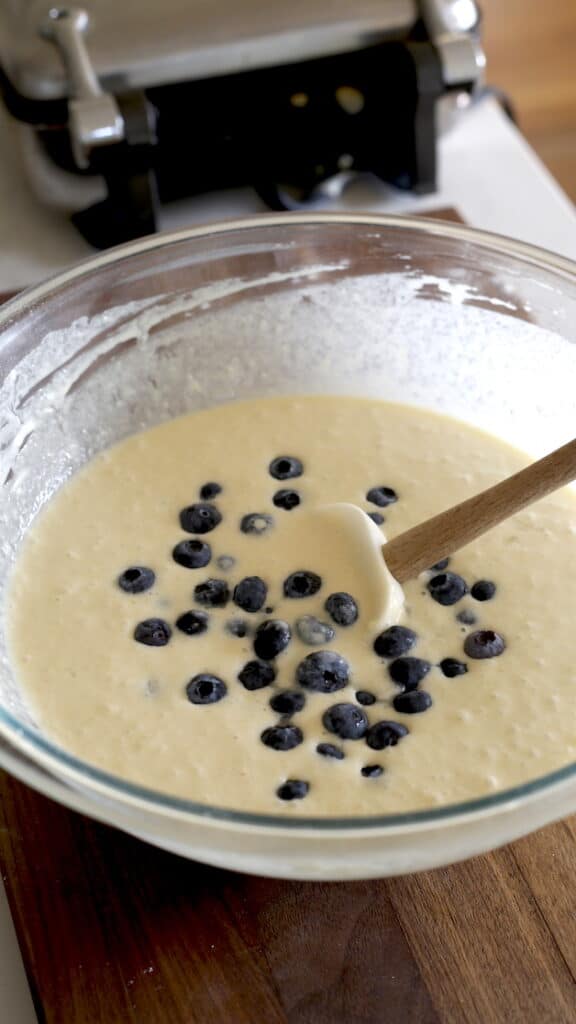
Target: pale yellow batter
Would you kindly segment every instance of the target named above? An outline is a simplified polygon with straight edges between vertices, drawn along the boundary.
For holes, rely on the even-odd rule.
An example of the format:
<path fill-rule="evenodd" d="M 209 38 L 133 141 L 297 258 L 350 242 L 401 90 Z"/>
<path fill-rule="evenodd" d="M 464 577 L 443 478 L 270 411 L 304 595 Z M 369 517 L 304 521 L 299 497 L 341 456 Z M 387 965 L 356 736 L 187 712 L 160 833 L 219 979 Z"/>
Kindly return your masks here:
<path fill-rule="evenodd" d="M 13 576 L 8 606 L 12 658 L 24 691 L 47 734 L 87 762 L 149 787 L 219 806 L 294 814 L 370 814 L 424 808 L 487 794 L 542 775 L 576 759 L 576 680 L 572 620 L 576 599 L 576 499 L 568 489 L 512 519 L 452 559 L 449 568 L 467 581 L 492 580 L 497 588 L 492 600 L 476 601 L 468 594 L 452 607 L 439 605 L 426 590 L 431 572 L 406 585 L 402 623 L 417 632 L 418 642 L 408 655 L 428 660 L 433 666 L 420 686 L 434 701 L 424 713 L 399 714 L 390 703 L 400 690 L 373 649 L 374 626 L 368 624 L 371 580 L 344 545 L 322 543 L 313 530 L 307 540 L 296 526 L 315 505 L 344 501 L 383 515 L 388 538 L 517 470 L 528 461 L 502 442 L 456 421 L 411 408 L 364 399 L 313 397 L 263 400 L 220 407 L 177 420 L 130 439 L 98 457 L 60 492 L 31 530 Z M 295 681 L 297 666 L 314 650 L 298 638 L 294 623 L 306 614 L 332 624 L 336 636 L 326 647 L 343 655 L 350 667 L 350 684 L 330 695 L 305 691 Z M 191 637 L 174 627 L 180 614 L 200 607 L 193 599 L 194 586 L 210 577 L 228 581 L 231 592 L 240 578 L 258 575 L 269 585 L 265 609 L 247 614 L 230 602 L 224 608 L 207 608 L 209 629 Z M 385 719 L 402 722 L 410 732 L 396 745 L 376 752 L 362 740 L 342 740 L 322 727 L 322 714 L 335 703 L 354 702 L 357 690 L 370 691 L 378 700 L 364 709 L 371 724 Z M 212 546 L 212 561 L 202 569 L 185 569 L 172 558 L 174 545 L 193 536 L 180 528 L 179 511 L 199 500 L 199 489 L 210 480 L 223 488 L 213 500 L 223 519 L 215 529 L 199 538 Z M 289 646 L 274 660 L 277 676 L 273 685 L 249 692 L 237 680 L 238 673 L 253 657 L 254 628 L 268 618 L 287 620 L 293 633 Z M 268 748 L 260 738 L 264 730 L 282 722 L 268 702 L 280 688 L 304 691 L 306 706 L 289 720 L 303 732 L 303 742 L 287 752 Z M 199 706 L 186 699 L 186 684 L 198 673 L 213 673 L 225 682 L 228 694 L 217 703 Z M 466 636 L 478 629 L 495 629 L 507 645 L 500 657 L 475 661 L 462 651 Z M 349 591 L 360 605 L 359 621 L 348 627 L 335 626 L 323 606 L 332 591 Z M 317 594 L 298 600 L 282 596 L 282 581 L 300 568 L 318 573 L 323 583 Z M 165 619 L 173 631 L 167 646 L 153 647 L 134 641 L 136 624 L 151 617 Z M 117 585 L 118 576 L 130 566 L 149 566 L 157 579 L 148 591 L 128 595 Z M 286 481 L 274 480 L 267 469 L 272 459 L 287 454 L 303 461 L 303 475 Z M 274 526 L 263 535 L 241 533 L 241 517 L 256 512 L 273 516 Z M 281 801 L 275 791 L 289 778 L 309 783 L 305 799 Z M 399 501 L 381 510 L 365 499 L 369 489 L 382 485 L 394 489 Z M 273 506 L 273 495 L 283 487 L 298 490 L 302 505 L 289 511 Z M 437 666 L 447 656 L 466 662 L 468 673 L 448 679 Z M 341 761 L 317 754 L 318 743 L 333 743 L 345 753 Z M 225 630 L 231 619 L 243 619 L 251 633 L 241 638 Z M 464 626 L 456 615 L 472 611 L 478 623 Z M 366 765 L 385 769 L 377 778 L 361 775 Z M 223 569 L 216 560 L 232 555 L 235 564 Z"/>

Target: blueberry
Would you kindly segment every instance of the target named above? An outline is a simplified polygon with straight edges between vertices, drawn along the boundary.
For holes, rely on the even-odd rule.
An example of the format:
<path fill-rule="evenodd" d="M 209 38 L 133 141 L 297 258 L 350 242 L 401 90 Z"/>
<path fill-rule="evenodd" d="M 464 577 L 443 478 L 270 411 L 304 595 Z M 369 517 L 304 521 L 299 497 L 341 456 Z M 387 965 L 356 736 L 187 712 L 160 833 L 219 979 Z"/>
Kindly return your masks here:
<path fill-rule="evenodd" d="M 395 491 L 391 488 L 384 486 L 377 486 L 370 489 L 366 495 L 366 500 L 382 508 L 394 503 L 399 499 Z"/>
<path fill-rule="evenodd" d="M 356 699 L 358 703 L 364 706 L 368 706 L 373 705 L 376 701 L 376 696 L 372 693 L 368 691 L 362 690 L 356 691 Z"/>
<path fill-rule="evenodd" d="M 438 603 L 444 606 L 449 606 L 455 604 L 464 597 L 468 590 L 466 583 L 462 577 L 451 572 L 445 572 L 432 577 L 426 586 L 432 598 Z"/>
<path fill-rule="evenodd" d="M 194 704 L 202 705 L 216 703 L 225 697 L 227 693 L 227 689 L 226 685 L 219 677 L 206 673 L 202 673 L 193 677 L 186 687 L 186 693 L 189 701 Z"/>
<path fill-rule="evenodd" d="M 358 605 L 352 596 L 345 592 L 335 592 L 328 597 L 325 603 L 324 607 L 336 624 L 345 627 L 354 624 L 358 618 Z"/>
<path fill-rule="evenodd" d="M 477 617 L 472 610 L 468 609 L 464 609 L 456 614 L 456 620 L 465 625 L 474 625 L 477 621 Z"/>
<path fill-rule="evenodd" d="M 276 676 L 276 672 L 273 666 L 266 662 L 256 660 L 252 660 L 246 663 L 238 675 L 238 679 L 247 691 L 253 691 L 264 688 L 273 682 Z"/>
<path fill-rule="evenodd" d="M 382 525 L 385 521 L 385 517 L 381 514 L 376 512 L 368 512 L 367 514 L 370 519 L 378 526 Z"/>
<path fill-rule="evenodd" d="M 344 751 L 333 744 L 329 743 L 321 743 L 317 745 L 316 750 L 321 756 L 342 760 L 345 756 Z"/>
<path fill-rule="evenodd" d="M 270 706 L 276 713 L 290 715 L 298 712 L 302 710 L 305 704 L 306 699 L 304 694 L 298 691 L 288 690 L 277 692 L 270 700 Z"/>
<path fill-rule="evenodd" d="M 150 646 L 158 647 L 165 646 L 169 642 L 171 635 L 171 630 L 169 625 L 164 620 L 157 618 L 150 618 L 139 623 L 136 627 L 134 633 L 134 639 L 138 642 Z"/>
<path fill-rule="evenodd" d="M 320 590 L 322 583 L 321 577 L 313 572 L 305 570 L 299 570 L 289 575 L 284 582 L 283 589 L 284 595 L 288 598 L 300 599 L 312 596 Z"/>
<path fill-rule="evenodd" d="M 414 690 L 402 693 L 395 697 L 393 701 L 393 705 L 396 711 L 400 713 L 411 714 L 423 712 L 429 708 L 432 704 L 432 698 L 427 692 L 419 690 Z"/>
<path fill-rule="evenodd" d="M 204 567 L 210 562 L 212 552 L 209 544 L 199 540 L 191 539 L 182 541 L 174 547 L 172 554 L 173 559 L 180 565 L 189 569 L 195 569 Z"/>
<path fill-rule="evenodd" d="M 136 594 L 144 592 L 150 589 L 154 584 L 156 578 L 153 570 L 142 566 L 134 566 L 125 570 L 118 578 L 117 582 L 119 587 L 125 592 L 131 594 Z"/>
<path fill-rule="evenodd" d="M 222 492 L 222 486 L 216 482 L 207 482 L 200 488 L 199 495 L 202 500 L 209 501 Z"/>
<path fill-rule="evenodd" d="M 296 621 L 296 629 L 298 636 L 303 643 L 312 646 L 318 646 L 329 643 L 335 637 L 335 631 L 330 625 L 319 620 L 313 616 L 303 616 Z"/>
<path fill-rule="evenodd" d="M 308 654 L 298 667 L 296 677 L 299 684 L 312 691 L 326 693 L 332 693 L 346 686 L 349 680 L 349 666 L 342 656 L 332 651 L 320 651 Z"/>
<path fill-rule="evenodd" d="M 287 510 L 291 510 L 301 504 L 301 498 L 299 493 L 295 490 L 283 489 L 278 491 L 277 491 L 273 497 L 273 504 L 277 507 Z"/>
<path fill-rule="evenodd" d="M 442 559 L 430 567 L 430 571 L 434 572 L 439 573 L 443 572 L 448 566 L 450 562 L 450 557 L 445 557 L 447 558 Z"/>
<path fill-rule="evenodd" d="M 190 610 L 182 614 L 176 621 L 176 627 L 182 632 L 190 636 L 201 634 L 207 631 L 209 618 L 206 612 Z"/>
<path fill-rule="evenodd" d="M 276 794 L 281 800 L 290 801 L 296 799 L 302 799 L 308 794 L 310 787 L 308 781 L 289 779 L 278 787 Z"/>
<path fill-rule="evenodd" d="M 233 592 L 233 599 L 235 604 L 247 612 L 254 613 L 259 611 L 265 603 L 267 595 L 267 585 L 259 576 L 252 576 L 243 578 L 236 586 Z"/>
<path fill-rule="evenodd" d="M 481 580 L 474 583 L 471 589 L 471 596 L 476 600 L 481 602 L 489 600 L 493 598 L 496 592 L 496 586 L 493 581 Z"/>
<path fill-rule="evenodd" d="M 466 654 L 470 657 L 476 659 L 485 659 L 495 657 L 501 655 L 505 649 L 506 645 L 504 639 L 497 633 L 491 630 L 481 630 L 468 635 L 464 643 L 464 649 Z"/>
<path fill-rule="evenodd" d="M 250 513 L 243 516 L 240 522 L 240 529 L 244 534 L 253 535 L 262 535 L 272 528 L 274 521 L 271 515 L 264 513 Z"/>
<path fill-rule="evenodd" d="M 403 626 L 392 626 L 382 632 L 376 639 L 373 644 L 374 650 L 380 657 L 387 658 L 396 658 L 406 653 L 413 647 L 417 640 L 417 636 L 415 632 L 408 628 Z"/>
<path fill-rule="evenodd" d="M 350 703 L 340 703 L 327 708 L 322 717 L 323 725 L 328 731 L 337 735 L 342 739 L 359 740 L 364 736 L 368 728 L 368 718 L 362 708 Z"/>
<path fill-rule="evenodd" d="M 403 687 L 405 691 L 414 690 L 428 673 L 431 667 L 430 663 L 422 659 L 408 656 L 398 658 L 390 663 L 388 667 L 389 674 L 393 681 Z"/>
<path fill-rule="evenodd" d="M 194 598 L 197 603 L 209 607 L 222 607 L 226 605 L 230 596 L 228 585 L 224 580 L 210 578 L 205 581 L 197 585 L 194 589 Z"/>
<path fill-rule="evenodd" d="M 279 725 L 267 728 L 262 732 L 260 737 L 262 742 L 272 749 L 279 751 L 288 751 L 303 743 L 303 735 L 301 729 L 296 726 L 290 725 Z"/>
<path fill-rule="evenodd" d="M 363 777 L 372 778 L 378 777 L 382 775 L 384 770 L 380 765 L 373 764 L 361 767 L 361 774 Z"/>
<path fill-rule="evenodd" d="M 221 513 L 215 506 L 209 503 L 196 503 L 184 509 L 180 513 L 180 523 L 182 528 L 187 532 L 197 534 L 205 534 L 212 531 L 218 526 L 222 519 Z"/>
<path fill-rule="evenodd" d="M 236 561 L 235 558 L 229 555 L 222 555 L 216 558 L 216 564 L 219 569 L 223 571 L 228 571 L 234 567 Z"/>
<path fill-rule="evenodd" d="M 250 630 L 248 624 L 243 620 L 239 618 L 229 620 L 225 625 L 225 628 L 228 633 L 238 638 L 244 638 L 249 634 Z"/>
<path fill-rule="evenodd" d="M 392 720 L 383 720 L 376 723 L 370 727 L 366 735 L 366 743 L 372 749 L 377 750 L 381 750 L 392 746 L 396 746 L 401 739 L 408 734 L 408 729 L 400 723 Z"/>
<path fill-rule="evenodd" d="M 303 472 L 303 463 L 298 459 L 291 456 L 280 456 L 271 461 L 269 467 L 269 471 L 272 477 L 279 480 L 285 480 L 295 478 L 301 476 Z"/>
<path fill-rule="evenodd" d="M 267 620 L 258 627 L 254 640 L 254 650 L 259 659 L 270 660 L 276 658 L 288 645 L 291 639 L 291 632 L 288 623 L 282 620 Z"/>
<path fill-rule="evenodd" d="M 455 658 L 447 657 L 441 661 L 439 667 L 446 678 L 451 678 L 468 673 L 468 668 L 465 663 Z"/>

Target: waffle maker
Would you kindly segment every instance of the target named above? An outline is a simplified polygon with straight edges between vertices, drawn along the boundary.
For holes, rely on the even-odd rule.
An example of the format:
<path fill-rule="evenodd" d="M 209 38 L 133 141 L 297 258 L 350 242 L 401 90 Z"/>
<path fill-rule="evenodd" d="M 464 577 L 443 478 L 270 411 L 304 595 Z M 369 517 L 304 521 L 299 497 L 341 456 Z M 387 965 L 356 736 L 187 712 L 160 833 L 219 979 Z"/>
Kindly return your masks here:
<path fill-rule="evenodd" d="M 81 8 L 57 7 L 28 0 L 0 0 L 0 90 L 6 110 L 22 125 L 19 134 L 27 175 L 44 201 L 65 211 L 87 242 L 100 249 L 155 231 L 159 204 L 219 189 L 252 186 L 266 205 L 277 211 L 311 203 L 324 191 L 337 192 L 353 174 L 369 173 L 398 188 L 423 193 L 435 190 L 439 103 L 468 96 L 478 85 L 484 63 L 479 34 L 479 11 L 473 0 L 222 0 L 90 0 Z"/>

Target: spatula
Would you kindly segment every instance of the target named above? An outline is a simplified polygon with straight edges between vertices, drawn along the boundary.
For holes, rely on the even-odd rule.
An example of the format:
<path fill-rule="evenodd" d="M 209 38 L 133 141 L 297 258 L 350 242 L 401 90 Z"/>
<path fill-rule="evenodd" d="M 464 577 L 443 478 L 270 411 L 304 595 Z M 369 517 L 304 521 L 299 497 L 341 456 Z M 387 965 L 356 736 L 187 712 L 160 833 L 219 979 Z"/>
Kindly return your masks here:
<path fill-rule="evenodd" d="M 512 476 L 401 534 L 384 545 L 382 549 L 387 567 L 398 582 L 403 583 L 437 562 L 455 552 L 524 508 L 576 479 L 576 438 L 567 444 Z"/>

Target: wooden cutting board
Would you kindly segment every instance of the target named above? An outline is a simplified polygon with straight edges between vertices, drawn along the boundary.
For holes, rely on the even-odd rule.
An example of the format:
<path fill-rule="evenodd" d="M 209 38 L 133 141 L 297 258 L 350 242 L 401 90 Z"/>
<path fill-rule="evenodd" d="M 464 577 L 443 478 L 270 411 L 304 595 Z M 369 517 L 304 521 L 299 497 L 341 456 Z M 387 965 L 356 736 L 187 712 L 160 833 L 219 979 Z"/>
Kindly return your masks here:
<path fill-rule="evenodd" d="M 0 772 L 0 865 L 40 1022 L 50 1024 L 505 1024 L 574 1024 L 576 1016 L 576 818 L 560 823 L 495 853 L 445 869 L 392 880 L 328 884 L 275 881 L 221 871 L 177 858 L 58 806 Z"/>

